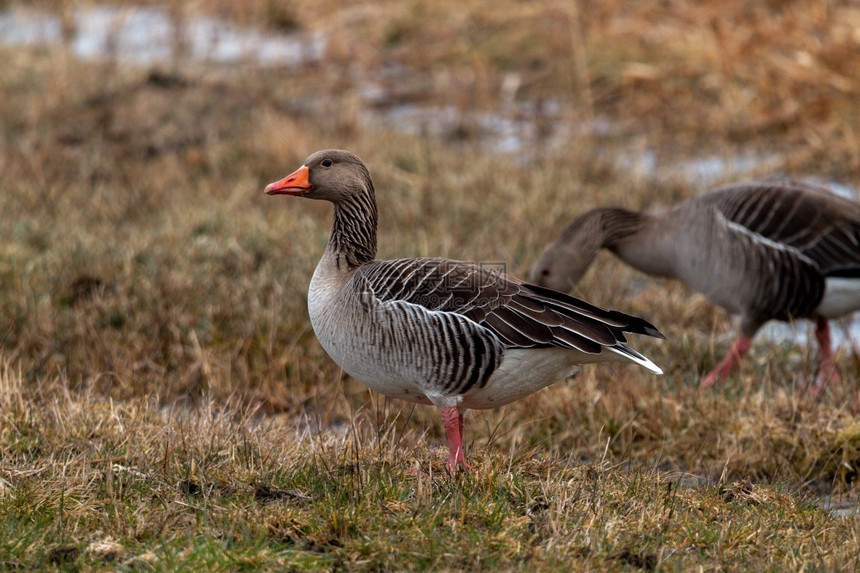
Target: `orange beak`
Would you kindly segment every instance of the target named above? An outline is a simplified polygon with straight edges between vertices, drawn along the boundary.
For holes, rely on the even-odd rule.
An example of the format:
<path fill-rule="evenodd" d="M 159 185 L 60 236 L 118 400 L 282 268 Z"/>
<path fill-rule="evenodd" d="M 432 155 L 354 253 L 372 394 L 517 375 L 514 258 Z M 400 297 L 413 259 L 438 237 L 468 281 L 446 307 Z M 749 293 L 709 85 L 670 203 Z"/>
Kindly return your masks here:
<path fill-rule="evenodd" d="M 295 171 L 282 179 L 266 186 L 265 193 L 271 195 L 277 194 L 296 195 L 300 195 L 304 194 L 309 190 L 311 186 L 308 179 L 309 171 L 308 167 L 303 165 Z"/>

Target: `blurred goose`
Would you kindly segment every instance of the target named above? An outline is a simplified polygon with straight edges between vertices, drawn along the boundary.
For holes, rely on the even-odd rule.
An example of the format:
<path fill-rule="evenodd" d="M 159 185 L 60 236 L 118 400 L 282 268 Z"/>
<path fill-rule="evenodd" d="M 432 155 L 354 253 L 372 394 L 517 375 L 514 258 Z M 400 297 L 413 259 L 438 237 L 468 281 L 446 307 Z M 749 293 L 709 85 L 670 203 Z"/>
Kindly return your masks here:
<path fill-rule="evenodd" d="M 464 410 L 498 407 L 526 396 L 554 382 L 573 375 L 578 364 L 605 361 L 632 361 L 658 374 L 662 371 L 649 359 L 625 345 L 624 331 L 663 338 L 656 328 L 644 320 L 615 311 L 607 311 L 567 295 L 533 285 L 476 264 L 439 258 L 420 258 L 377 261 L 377 207 L 374 188 L 368 169 L 357 156 L 345 150 L 326 150 L 313 153 L 295 172 L 265 187 L 266 194 L 283 194 L 330 201 L 334 204 L 333 224 L 328 244 L 311 280 L 308 298 L 309 314 L 314 332 L 325 350 L 348 374 L 386 396 L 439 407 L 449 446 L 448 469 L 466 465 L 463 452 Z"/>
<path fill-rule="evenodd" d="M 731 185 L 683 202 L 660 214 L 645 214 L 618 208 L 598 208 L 578 216 L 558 238 L 547 246 L 533 267 L 530 278 L 537 284 L 566 292 L 579 281 L 601 248 L 606 248 L 628 264 L 645 273 L 679 279 L 714 303 L 741 317 L 740 331 L 726 357 L 701 381 L 704 388 L 722 380 L 747 351 L 756 332 L 766 321 L 808 318 L 816 321 L 816 335 L 820 348 L 819 372 L 812 390 L 816 393 L 838 376 L 832 357 L 828 319 L 850 314 L 860 308 L 860 204 L 807 184 L 791 181 L 767 180 Z"/>

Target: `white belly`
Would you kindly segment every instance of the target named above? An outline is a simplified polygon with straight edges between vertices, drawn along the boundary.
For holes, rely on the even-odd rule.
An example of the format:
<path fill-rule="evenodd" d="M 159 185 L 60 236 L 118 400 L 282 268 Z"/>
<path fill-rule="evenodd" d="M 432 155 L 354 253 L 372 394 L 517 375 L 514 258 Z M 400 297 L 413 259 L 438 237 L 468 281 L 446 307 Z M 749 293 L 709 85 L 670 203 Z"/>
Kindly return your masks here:
<path fill-rule="evenodd" d="M 483 409 L 494 408 L 523 398 L 543 388 L 573 375 L 579 370 L 578 364 L 592 362 L 625 360 L 621 357 L 605 348 L 601 355 L 584 354 L 574 350 L 555 347 L 538 349 L 508 349 L 500 366 L 491 377 L 485 387 L 467 392 L 460 403 L 463 407 L 473 409 Z"/>
<path fill-rule="evenodd" d="M 843 278 L 835 277 L 826 279 L 825 284 L 825 292 L 821 302 L 814 312 L 818 315 L 828 319 L 840 317 L 854 312 L 860 309 L 860 279 L 856 278 Z"/>

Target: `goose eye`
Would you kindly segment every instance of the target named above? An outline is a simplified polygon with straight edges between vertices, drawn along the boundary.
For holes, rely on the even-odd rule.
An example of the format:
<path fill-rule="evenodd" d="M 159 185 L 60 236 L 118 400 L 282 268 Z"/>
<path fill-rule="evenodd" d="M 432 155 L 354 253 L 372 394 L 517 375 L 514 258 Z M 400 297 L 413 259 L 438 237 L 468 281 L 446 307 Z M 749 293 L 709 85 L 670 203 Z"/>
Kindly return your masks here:
<path fill-rule="evenodd" d="M 328 167 L 332 166 L 333 162 L 331 159 L 325 159 L 321 161 L 321 165 L 324 167 Z"/>
<path fill-rule="evenodd" d="M 549 269 L 542 269 L 541 271 L 541 275 L 545 277 L 549 275 L 550 273 Z"/>

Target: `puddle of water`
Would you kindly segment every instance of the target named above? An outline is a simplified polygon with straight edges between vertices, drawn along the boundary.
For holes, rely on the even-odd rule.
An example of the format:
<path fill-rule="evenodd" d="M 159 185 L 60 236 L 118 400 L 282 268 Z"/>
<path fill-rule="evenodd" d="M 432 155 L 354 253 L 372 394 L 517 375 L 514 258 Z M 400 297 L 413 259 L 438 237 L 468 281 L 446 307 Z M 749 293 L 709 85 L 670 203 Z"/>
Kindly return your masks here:
<path fill-rule="evenodd" d="M 810 321 L 799 320 L 793 323 L 771 321 L 762 328 L 759 335 L 770 340 L 778 342 L 789 340 L 803 345 L 816 344 L 814 333 L 814 324 Z M 833 348 L 837 349 L 842 347 L 851 348 L 857 345 L 860 340 L 860 317 L 831 321 L 831 339 Z"/>
<path fill-rule="evenodd" d="M 654 149 L 647 149 L 612 151 L 614 163 L 617 169 L 630 172 L 632 176 L 660 182 L 666 182 L 679 179 L 686 182 L 707 188 L 715 185 L 730 175 L 739 178 L 749 177 L 763 170 L 771 169 L 776 170 L 783 164 L 785 158 L 776 154 L 739 154 L 731 156 L 707 155 L 661 161 L 658 154 Z"/>
<path fill-rule="evenodd" d="M 153 8 L 134 8 L 121 12 L 117 8 L 103 7 L 77 11 L 74 18 L 74 27 L 75 33 L 71 41 L 71 47 L 75 55 L 82 59 L 96 59 L 114 55 L 123 61 L 140 65 L 167 62 L 177 53 L 172 47 L 173 35 L 173 27 L 170 19 L 163 11 Z"/>
<path fill-rule="evenodd" d="M 421 134 L 456 139 L 459 134 L 467 133 L 480 141 L 485 149 L 493 153 L 512 154 L 523 154 L 526 150 L 545 149 L 554 140 L 560 140 L 559 132 L 564 128 L 559 121 L 546 133 L 541 133 L 540 123 L 555 120 L 560 112 L 543 109 L 539 111 L 530 108 L 527 104 L 517 105 L 516 110 L 498 113 L 483 111 L 460 110 L 454 106 L 431 106 L 412 103 L 399 103 L 387 105 L 381 87 L 376 84 L 367 84 L 358 92 L 377 105 L 366 107 L 362 112 L 362 120 L 369 124 L 380 125 L 406 133 Z"/>
<path fill-rule="evenodd" d="M 287 34 L 265 33 L 259 30 L 240 28 L 226 21 L 208 17 L 194 17 L 179 23 L 159 7 L 131 7 L 95 6 L 75 9 L 69 24 L 69 48 L 76 57 L 87 60 L 113 58 L 120 62 L 135 65 L 165 64 L 186 58 L 196 61 L 223 64 L 255 64 L 261 66 L 295 65 L 316 61 L 322 58 L 327 44 L 324 35 L 303 33 Z M 63 25 L 59 16 L 36 10 L 18 9 L 0 12 L 0 42 L 10 45 L 39 45 L 56 46 L 63 43 Z"/>
<path fill-rule="evenodd" d="M 51 44 L 59 42 L 62 38 L 62 30 L 61 21 L 59 17 L 42 13 L 13 11 L 0 13 L 0 41 L 10 45 L 24 45 Z"/>
<path fill-rule="evenodd" d="M 846 499 L 841 497 L 823 496 L 820 501 L 819 507 L 824 510 L 839 518 L 856 518 L 860 517 L 860 511 L 858 508 L 857 500 Z"/>

